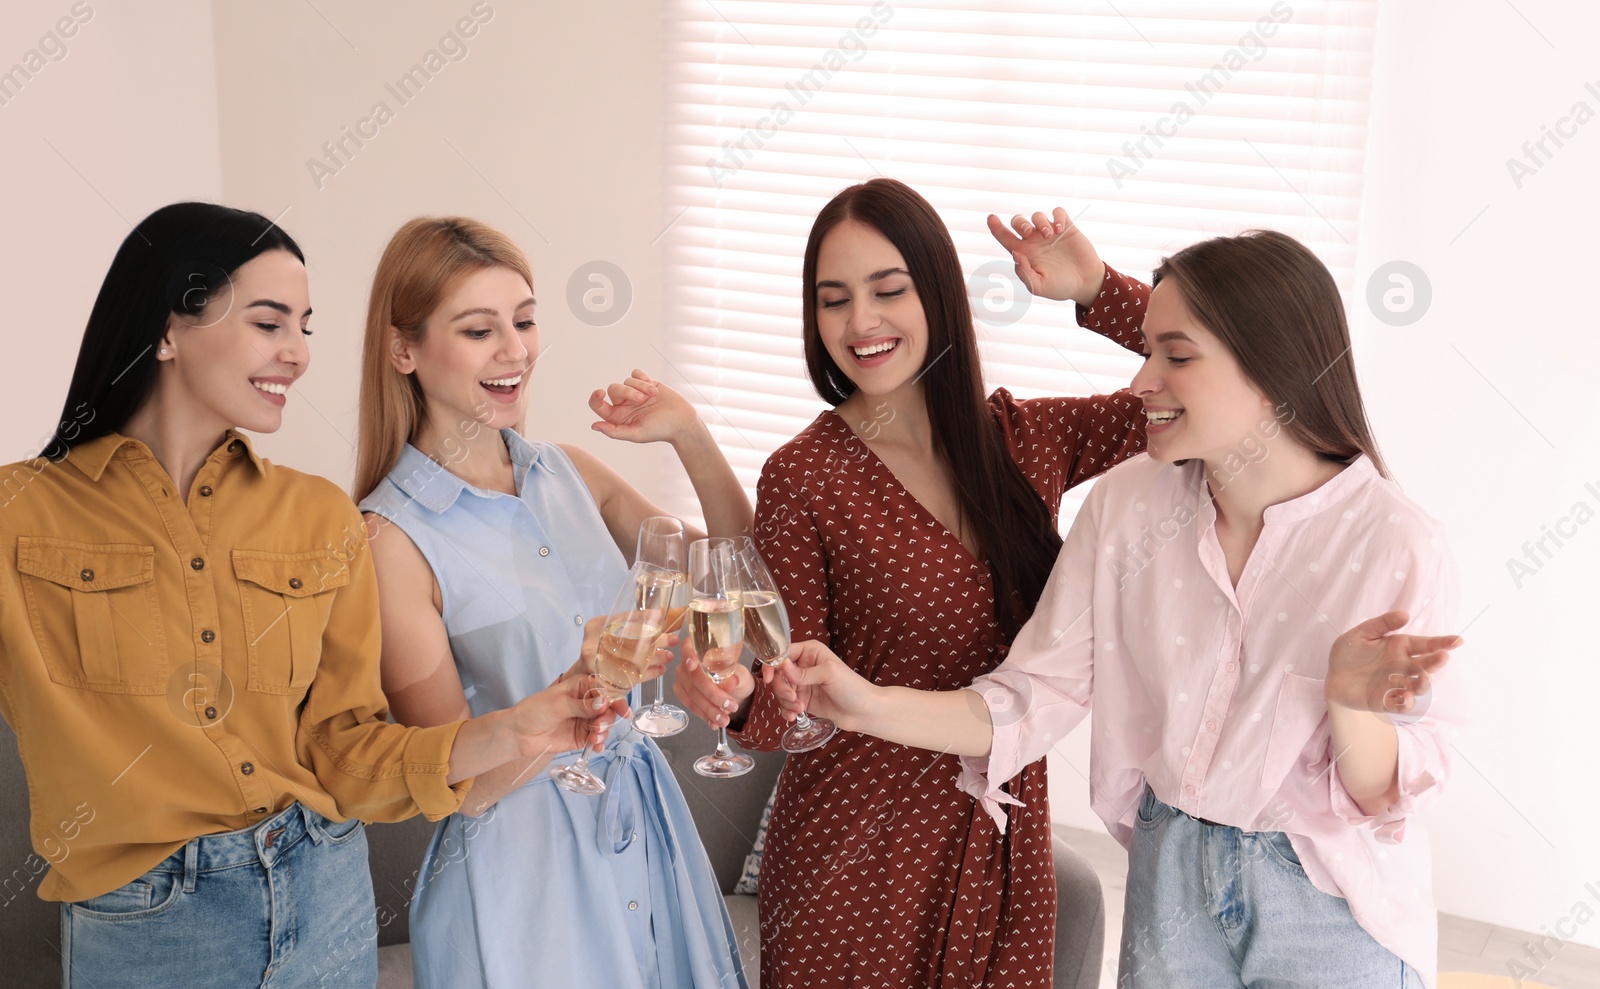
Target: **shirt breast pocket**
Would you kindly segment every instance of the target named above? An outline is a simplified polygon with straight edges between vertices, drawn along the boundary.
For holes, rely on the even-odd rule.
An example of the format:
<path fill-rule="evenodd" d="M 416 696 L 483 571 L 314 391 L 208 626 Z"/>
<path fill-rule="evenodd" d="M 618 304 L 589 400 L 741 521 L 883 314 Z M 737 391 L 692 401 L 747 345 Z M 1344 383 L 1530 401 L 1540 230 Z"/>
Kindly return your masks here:
<path fill-rule="evenodd" d="M 283 553 L 236 549 L 232 555 L 240 595 L 248 658 L 248 690 L 281 694 L 299 693 L 309 687 L 320 661 L 321 643 L 337 589 L 350 583 L 349 564 L 330 551 Z"/>
<path fill-rule="evenodd" d="M 1288 673 L 1283 675 L 1263 763 L 1262 787 L 1276 791 L 1294 768 L 1296 760 L 1304 751 L 1313 738 L 1318 736 L 1320 726 L 1327 715 L 1325 681 Z"/>
<path fill-rule="evenodd" d="M 50 679 L 66 686 L 109 693 L 156 694 L 166 690 L 168 657 L 154 578 L 154 547 L 131 544 L 91 544 L 49 537 L 18 537 L 18 566 L 29 619 Z"/>

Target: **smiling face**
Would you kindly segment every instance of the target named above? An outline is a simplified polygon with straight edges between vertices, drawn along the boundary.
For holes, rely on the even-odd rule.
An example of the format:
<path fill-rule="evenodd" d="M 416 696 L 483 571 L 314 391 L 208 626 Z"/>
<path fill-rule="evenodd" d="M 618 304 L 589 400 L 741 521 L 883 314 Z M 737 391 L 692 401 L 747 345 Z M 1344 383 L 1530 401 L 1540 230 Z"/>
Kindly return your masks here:
<path fill-rule="evenodd" d="M 199 426 L 220 431 L 232 427 L 265 433 L 279 429 L 289 389 L 308 368 L 310 357 L 306 339 L 311 311 L 304 263 L 287 251 L 273 249 L 238 267 L 222 290 L 215 293 L 198 316 L 172 314 L 155 358 L 166 364 L 161 382 L 164 398 Z"/>
<path fill-rule="evenodd" d="M 1147 359 L 1131 383 L 1131 391 L 1144 402 L 1147 419 L 1148 451 L 1153 459 L 1168 462 L 1198 458 L 1215 465 L 1260 434 L 1263 419 L 1270 419 L 1273 403 L 1245 376 L 1231 350 L 1193 317 L 1175 281 L 1165 280 L 1152 291 L 1142 329 Z"/>
<path fill-rule="evenodd" d="M 475 422 L 494 430 L 517 426 L 522 420 L 526 404 L 527 378 L 538 351 L 539 339 L 532 288 L 518 271 L 499 266 L 479 269 L 463 276 L 428 318 L 418 341 L 408 343 L 398 331 L 391 334 L 391 362 L 401 373 L 414 373 L 425 397 L 427 422 L 444 426 Z"/>
<path fill-rule="evenodd" d="M 835 363 L 855 385 L 859 393 L 869 398 L 889 395 L 915 381 L 927 357 L 929 332 L 924 310 L 903 257 L 893 244 L 874 228 L 855 220 L 844 220 L 827 233 L 819 245 L 816 268 L 816 320 L 821 341 Z"/>

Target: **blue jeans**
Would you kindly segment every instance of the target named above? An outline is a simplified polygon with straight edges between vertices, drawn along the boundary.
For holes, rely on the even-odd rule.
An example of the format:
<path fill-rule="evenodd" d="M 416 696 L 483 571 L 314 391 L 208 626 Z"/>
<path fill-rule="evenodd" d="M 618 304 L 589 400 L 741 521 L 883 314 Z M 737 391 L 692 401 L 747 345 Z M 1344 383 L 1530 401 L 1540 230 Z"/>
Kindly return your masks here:
<path fill-rule="evenodd" d="M 1319 891 L 1307 877 L 1286 834 L 1274 831 L 1249 832 L 1197 820 L 1161 802 L 1146 786 L 1131 846 L 1119 964 L 1118 989 L 1201 987 L 1208 989 L 1287 989 L 1334 986 L 1344 989 L 1421 989 L 1419 975 L 1357 924 L 1345 900 Z"/>
<path fill-rule="evenodd" d="M 357 820 L 336 823 L 297 804 L 250 829 L 196 838 L 139 878 L 109 893 L 61 907 L 63 989 L 168 989 L 179 986 L 231 989 L 376 986 L 377 970 L 375 907 L 363 825 Z"/>

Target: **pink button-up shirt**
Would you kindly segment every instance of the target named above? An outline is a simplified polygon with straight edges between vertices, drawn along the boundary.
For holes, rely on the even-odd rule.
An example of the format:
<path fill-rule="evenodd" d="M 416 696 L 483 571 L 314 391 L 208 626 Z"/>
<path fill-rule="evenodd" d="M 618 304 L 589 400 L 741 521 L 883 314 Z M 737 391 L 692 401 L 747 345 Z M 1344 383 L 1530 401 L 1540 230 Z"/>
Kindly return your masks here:
<path fill-rule="evenodd" d="M 961 783 L 1004 828 L 1003 804 L 1017 802 L 999 788 L 1092 712 L 1091 804 L 1116 839 L 1129 847 L 1144 783 L 1163 801 L 1192 816 L 1245 829 L 1286 831 L 1312 883 L 1328 894 L 1344 897 L 1361 926 L 1434 985 L 1437 953 L 1429 841 L 1413 814 L 1446 777 L 1458 714 L 1448 670 L 1414 713 L 1397 723 L 1400 802 L 1379 816 L 1366 816 L 1347 793 L 1334 763 L 1324 687 L 1329 650 L 1339 633 L 1394 608 L 1411 613 L 1406 632 L 1446 635 L 1454 629 L 1457 578 L 1439 526 L 1361 456 L 1316 491 L 1266 509 L 1263 529 L 1235 589 L 1215 529 L 1216 514 L 1199 460 L 1171 466 L 1140 455 L 1103 475 L 1078 514 L 1037 608 L 1002 665 L 971 684 L 986 700 L 995 729 L 989 757 L 964 759 Z"/>

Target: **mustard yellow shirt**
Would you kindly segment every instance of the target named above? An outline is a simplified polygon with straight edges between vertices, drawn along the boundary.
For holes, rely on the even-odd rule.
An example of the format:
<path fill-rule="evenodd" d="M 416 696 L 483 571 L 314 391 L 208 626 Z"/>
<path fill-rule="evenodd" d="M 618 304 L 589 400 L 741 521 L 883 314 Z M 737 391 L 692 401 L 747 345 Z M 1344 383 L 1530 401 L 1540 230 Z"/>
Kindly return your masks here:
<path fill-rule="evenodd" d="M 231 431 L 199 470 L 186 503 L 146 445 L 115 433 L 83 443 L 58 464 L 38 459 L 0 468 L 0 711 L 15 733 L 29 783 L 32 846 L 50 864 L 38 891 L 43 900 L 81 901 L 127 884 L 197 836 L 246 828 L 299 801 L 328 818 L 394 822 L 420 812 L 435 821 L 458 809 L 470 782 L 447 786 L 447 759 L 460 723 L 423 729 L 390 724 L 380 683 L 377 586 L 360 514 L 333 483 L 259 459 L 244 436 Z"/>

